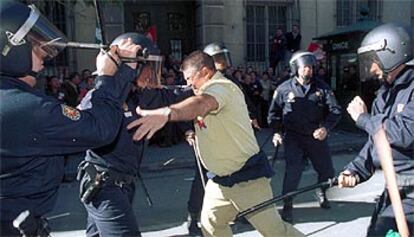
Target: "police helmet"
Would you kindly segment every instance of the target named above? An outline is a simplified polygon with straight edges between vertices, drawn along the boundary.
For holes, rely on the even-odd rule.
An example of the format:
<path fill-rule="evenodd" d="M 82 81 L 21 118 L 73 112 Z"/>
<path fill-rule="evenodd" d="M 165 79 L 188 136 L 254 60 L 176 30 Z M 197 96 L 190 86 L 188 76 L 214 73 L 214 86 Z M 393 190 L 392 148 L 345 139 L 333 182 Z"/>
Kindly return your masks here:
<path fill-rule="evenodd" d="M 19 77 L 25 76 L 32 72 L 32 50 L 34 46 L 42 51 L 43 61 L 55 57 L 64 47 L 50 45 L 51 42 L 58 42 L 67 43 L 66 36 L 44 17 L 34 5 L 27 6 L 17 1 L 9 0 L 2 0 L 0 3 L 0 49 L 1 55 L 0 64 L 1 74 Z"/>
<path fill-rule="evenodd" d="M 138 78 L 142 72 L 146 69 L 151 69 L 151 78 L 149 78 L 151 85 L 160 85 L 161 81 L 161 77 L 163 57 L 160 51 L 156 45 L 147 37 L 145 35 L 133 32 L 125 33 L 120 35 L 114 39 L 111 45 L 118 45 L 121 40 L 131 38 L 133 43 L 141 46 L 143 48 L 138 53 L 136 58 L 131 61 L 138 61 L 137 73 L 138 71 Z"/>
<path fill-rule="evenodd" d="M 310 66 L 314 69 L 316 68 L 317 62 L 316 58 L 313 53 L 309 52 L 301 51 L 296 51 L 292 56 L 289 62 L 290 68 L 292 74 L 297 76 L 299 68 L 305 66 Z M 314 70 L 313 73 L 315 73 Z"/>
<path fill-rule="evenodd" d="M 205 46 L 203 50 L 203 52 L 213 57 L 213 59 L 216 65 L 219 64 L 223 68 L 216 68 L 219 70 L 223 70 L 227 68 L 232 66 L 232 63 L 229 50 L 225 47 L 223 43 L 218 43 L 214 42 L 216 43 L 211 43 Z"/>
<path fill-rule="evenodd" d="M 413 30 L 409 27 L 400 24 L 392 23 L 388 23 L 379 26 L 370 31 L 362 40 L 361 45 L 358 49 L 358 56 L 360 68 L 360 75 L 361 79 L 370 77 L 370 70 L 372 63 L 376 62 L 384 73 L 389 73 L 402 64 L 414 65 L 413 52 L 414 49 L 413 44 Z"/>

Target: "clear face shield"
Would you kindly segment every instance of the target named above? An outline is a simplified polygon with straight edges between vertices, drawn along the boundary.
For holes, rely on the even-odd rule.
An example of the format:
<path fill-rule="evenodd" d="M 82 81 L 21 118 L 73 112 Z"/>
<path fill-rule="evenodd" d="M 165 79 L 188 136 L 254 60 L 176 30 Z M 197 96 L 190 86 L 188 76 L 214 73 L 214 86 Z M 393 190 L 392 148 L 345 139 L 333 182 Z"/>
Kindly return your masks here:
<path fill-rule="evenodd" d="M 377 42 L 368 45 L 362 46 L 358 48 L 359 74 L 361 81 L 365 81 L 374 78 L 382 79 L 385 75 L 384 76 L 383 65 L 378 57 L 376 52 L 384 50 L 387 48 L 387 41 L 384 39 Z"/>
<path fill-rule="evenodd" d="M 44 60 L 50 59 L 58 55 L 60 51 L 64 50 L 64 46 L 59 46 L 51 43 L 55 42 L 60 43 L 66 43 L 67 41 L 66 36 L 44 17 L 34 5 L 30 5 L 29 7 L 31 10 L 30 14 L 25 23 L 15 32 L 6 32 L 10 46 L 17 46 L 26 43 L 25 38 L 32 43 L 32 46 L 41 49 L 42 53 L 42 56 Z M 3 50 L 3 54 L 6 53 L 7 55 L 7 50 Z"/>
<path fill-rule="evenodd" d="M 139 87 L 146 88 L 153 88 L 157 87 L 162 84 L 161 83 L 162 67 L 163 57 L 159 55 L 150 55 L 145 59 L 141 59 L 143 60 L 138 61 L 137 74 L 137 84 Z"/>
<path fill-rule="evenodd" d="M 303 68 L 307 66 L 311 68 L 312 70 L 312 74 L 308 75 L 301 72 L 298 72 L 299 76 L 303 78 L 305 81 L 309 81 L 312 77 L 314 73 L 313 69 L 314 71 L 316 64 L 316 62 L 315 57 L 310 55 L 306 55 L 301 57 L 296 60 L 297 67 L 299 71 L 303 70 Z"/>
<path fill-rule="evenodd" d="M 213 56 L 213 61 L 214 59 L 215 64 L 220 64 L 221 68 L 216 68 L 219 70 L 223 70 L 231 66 L 232 64 L 230 53 L 226 50 Z"/>
<path fill-rule="evenodd" d="M 383 75 L 382 65 L 375 51 L 371 51 L 359 54 L 358 53 L 359 69 L 359 74 L 361 81 L 365 81 L 374 79 L 375 78 L 382 79 Z"/>

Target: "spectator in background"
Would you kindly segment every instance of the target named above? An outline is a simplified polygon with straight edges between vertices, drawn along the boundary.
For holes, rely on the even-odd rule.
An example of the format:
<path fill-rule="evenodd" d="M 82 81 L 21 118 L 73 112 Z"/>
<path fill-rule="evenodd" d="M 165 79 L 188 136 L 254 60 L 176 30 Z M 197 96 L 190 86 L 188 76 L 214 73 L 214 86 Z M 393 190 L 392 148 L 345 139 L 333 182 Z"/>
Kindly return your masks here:
<path fill-rule="evenodd" d="M 80 86 L 80 92 L 79 96 L 80 100 L 85 96 L 88 91 L 94 88 L 95 84 L 95 80 L 94 76 L 89 75 L 82 81 L 83 85 L 84 86 Z"/>
<path fill-rule="evenodd" d="M 317 71 L 317 73 L 316 77 L 320 80 L 325 81 L 328 85 L 332 85 L 331 84 L 330 78 L 327 77 L 325 68 L 323 67 L 319 67 Z"/>
<path fill-rule="evenodd" d="M 89 76 L 91 76 L 92 73 L 91 72 L 89 69 L 83 69 L 81 73 L 81 81 L 79 85 L 80 93 L 82 94 L 82 90 L 84 90 L 86 89 L 87 92 L 88 83 L 87 80 Z M 84 98 L 83 97 L 82 95 L 81 98 L 80 99 Z"/>
<path fill-rule="evenodd" d="M 64 82 L 62 87 L 65 94 L 64 102 L 68 105 L 72 107 L 76 107 L 79 104 L 80 100 L 80 96 L 79 98 L 80 93 L 79 88 L 79 84 L 81 83 L 81 79 L 79 73 L 77 72 L 73 72 L 75 73 L 70 74 L 69 78 L 70 79 Z"/>
<path fill-rule="evenodd" d="M 286 52 L 287 41 L 283 33 L 282 29 L 278 28 L 276 31 L 274 36 L 272 40 L 270 51 L 270 65 L 273 69 L 274 72 L 276 72 L 276 69 L 280 61 L 284 61 Z"/>
<path fill-rule="evenodd" d="M 300 49 L 301 39 L 302 37 L 300 33 L 299 26 L 295 24 L 296 25 L 292 25 L 292 31 L 287 33 L 286 36 L 287 46 L 286 61 L 287 63 L 290 59 L 292 55 L 292 54 Z"/>
<path fill-rule="evenodd" d="M 276 88 L 281 84 L 287 80 L 290 79 L 290 69 L 289 67 L 285 67 L 283 71 L 279 75 L 276 79 L 276 83 L 275 86 Z"/>
<path fill-rule="evenodd" d="M 261 115 L 259 116 L 261 120 L 260 121 L 260 126 L 263 127 L 268 127 L 267 118 L 267 113 L 269 109 L 269 102 L 271 98 L 271 94 L 270 94 L 274 89 L 274 87 L 272 83 L 269 78 L 269 75 L 267 71 L 266 71 L 262 73 L 262 76 L 260 80 L 259 80 L 263 90 L 262 89 L 261 98 L 262 96 L 261 105 L 261 110 L 260 108 Z"/>
<path fill-rule="evenodd" d="M 52 75 L 54 76 L 47 77 L 46 79 L 47 81 L 45 93 L 50 96 L 54 97 L 63 103 L 65 95 L 61 88 L 61 84 L 58 78 L 59 77 Z"/>

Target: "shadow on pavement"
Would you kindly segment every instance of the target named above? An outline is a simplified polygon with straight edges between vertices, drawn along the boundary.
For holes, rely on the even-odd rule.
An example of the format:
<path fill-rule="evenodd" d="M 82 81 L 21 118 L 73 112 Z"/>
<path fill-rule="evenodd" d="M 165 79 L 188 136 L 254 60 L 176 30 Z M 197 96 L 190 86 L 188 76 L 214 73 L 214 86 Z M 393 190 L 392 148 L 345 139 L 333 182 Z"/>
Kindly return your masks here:
<path fill-rule="evenodd" d="M 330 221 L 339 222 L 346 222 L 354 220 L 361 217 L 371 216 L 374 208 L 375 203 L 353 202 L 335 202 L 331 201 L 331 209 L 324 209 L 317 207 L 294 207 L 293 212 L 294 224 L 302 223 L 315 222 L 326 222 Z"/>

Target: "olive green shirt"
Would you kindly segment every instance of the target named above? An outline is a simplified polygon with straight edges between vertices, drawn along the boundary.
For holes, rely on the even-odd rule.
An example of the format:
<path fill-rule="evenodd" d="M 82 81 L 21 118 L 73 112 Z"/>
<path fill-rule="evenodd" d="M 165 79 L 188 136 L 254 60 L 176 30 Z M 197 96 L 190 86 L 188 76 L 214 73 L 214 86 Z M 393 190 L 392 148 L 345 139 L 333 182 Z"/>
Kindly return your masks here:
<path fill-rule="evenodd" d="M 207 94 L 215 98 L 219 105 L 218 109 L 207 114 L 203 119 L 206 128 L 202 128 L 199 123 L 195 123 L 196 136 L 202 162 L 209 171 L 217 175 L 222 176 L 230 175 L 236 171 L 240 170 L 245 163 L 250 157 L 259 152 L 259 147 L 249 118 L 244 96 L 242 92 L 238 86 L 226 78 L 218 71 L 212 78 L 203 85 L 200 89 L 200 94 Z"/>

